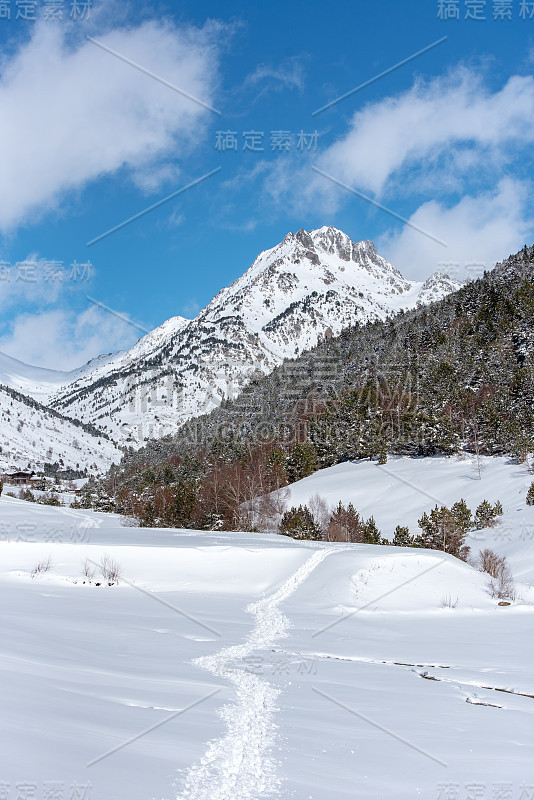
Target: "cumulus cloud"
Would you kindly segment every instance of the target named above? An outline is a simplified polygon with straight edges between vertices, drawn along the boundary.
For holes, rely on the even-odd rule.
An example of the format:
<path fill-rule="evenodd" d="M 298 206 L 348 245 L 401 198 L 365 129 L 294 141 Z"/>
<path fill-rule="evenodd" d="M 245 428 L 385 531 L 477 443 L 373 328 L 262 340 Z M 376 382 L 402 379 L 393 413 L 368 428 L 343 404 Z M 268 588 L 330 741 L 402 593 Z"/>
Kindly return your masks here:
<path fill-rule="evenodd" d="M 67 29 L 36 23 L 33 35 L 2 68 L 0 80 L 0 106 L 3 110 L 0 131 L 0 173 L 2 177 L 2 192 L 0 196 L 0 227 L 5 230 L 35 214 L 56 206 L 67 192 L 81 188 L 90 181 L 125 168 L 130 171 L 138 184 L 153 188 L 153 182 L 143 178 L 154 164 L 170 153 L 178 160 L 197 146 L 213 113 L 160 83 L 87 40 L 73 44 L 67 40 Z M 217 83 L 218 27 L 178 29 L 169 23 L 150 21 L 134 27 L 113 30 L 95 38 L 110 48 L 211 106 Z M 168 173 L 164 169 L 160 176 L 163 180 Z"/>
<path fill-rule="evenodd" d="M 79 313 L 66 309 L 55 309 L 32 313 L 21 314 L 11 323 L 9 332 L 0 337 L 0 351 L 23 362 L 37 366 L 61 370 L 70 370 L 80 366 L 100 354 L 112 352 L 131 347 L 142 335 L 141 331 L 100 308 L 93 305 Z"/>
<path fill-rule="evenodd" d="M 449 75 L 426 82 L 419 81 L 407 92 L 368 105 L 353 116 L 348 131 L 318 159 L 318 166 L 360 189 L 383 195 L 394 180 L 396 193 L 400 188 L 399 183 L 403 178 L 404 188 L 420 191 L 425 186 L 444 190 L 457 189 L 463 179 L 474 177 L 473 171 L 482 164 L 487 170 L 509 162 L 514 146 L 527 147 L 534 141 L 534 77 L 512 76 L 499 91 L 492 92 L 486 88 L 480 75 L 465 68 L 459 68 Z"/>
<path fill-rule="evenodd" d="M 496 262 L 515 252 L 526 242 L 531 242 L 534 231 L 534 220 L 529 216 L 527 206 L 529 187 L 521 181 L 505 177 L 494 190 L 474 196 L 466 195 L 459 202 L 448 207 L 443 203 L 433 200 L 420 206 L 410 218 L 410 222 L 424 230 L 438 234 L 447 244 L 446 248 L 408 226 L 403 227 L 399 232 L 386 234 L 376 241 L 378 250 L 408 278 L 423 280 L 435 271 L 446 272 L 453 278 L 463 280 L 480 275 L 483 271 L 492 269 Z"/>
<path fill-rule="evenodd" d="M 269 196 L 273 207 L 304 215 L 329 219 L 343 206 L 354 200 L 354 194 L 313 171 L 312 166 L 399 213 L 412 203 L 411 223 L 448 244 L 447 249 L 408 226 L 400 229 L 384 211 L 374 210 L 374 224 L 381 224 L 385 234 L 376 241 L 383 254 L 411 278 L 424 278 L 437 269 L 454 272 L 462 279 L 466 277 L 466 265 L 475 261 L 490 267 L 534 237 L 528 187 L 523 180 L 525 159 L 529 159 L 534 137 L 534 77 L 511 76 L 498 91 L 487 88 L 482 73 L 462 67 L 432 81 L 417 81 L 409 91 L 369 104 L 353 115 L 346 132 L 322 152 L 295 155 L 289 169 L 287 158 L 272 162 L 263 178 L 263 196 Z"/>
<path fill-rule="evenodd" d="M 467 186 L 477 186 L 484 190 L 496 185 L 507 169 L 515 168 L 514 160 L 529 150 L 534 139 L 534 77 L 511 76 L 498 91 L 488 90 L 480 73 L 463 67 L 430 81 L 418 81 L 406 92 L 369 104 L 354 114 L 347 129 L 333 144 L 317 153 L 305 153 L 295 156 L 291 165 L 286 158 L 271 163 L 264 181 L 265 192 L 277 206 L 290 206 L 299 213 L 311 208 L 326 215 L 333 213 L 349 200 L 352 194 L 312 171 L 312 165 L 355 189 L 384 201 L 424 194 L 441 195 L 463 194 Z"/>

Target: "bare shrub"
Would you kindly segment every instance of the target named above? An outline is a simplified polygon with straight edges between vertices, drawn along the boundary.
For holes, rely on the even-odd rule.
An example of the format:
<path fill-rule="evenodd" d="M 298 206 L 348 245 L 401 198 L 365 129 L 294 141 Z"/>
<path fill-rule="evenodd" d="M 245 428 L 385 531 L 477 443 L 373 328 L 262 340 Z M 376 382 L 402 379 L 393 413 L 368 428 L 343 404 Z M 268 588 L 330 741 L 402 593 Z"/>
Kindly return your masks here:
<path fill-rule="evenodd" d="M 500 600 L 506 599 L 512 601 L 516 599 L 516 590 L 513 575 L 507 563 L 505 558 L 503 558 L 503 562 L 496 577 L 491 579 L 489 586 L 492 596 L 497 598 Z"/>
<path fill-rule="evenodd" d="M 244 505 L 247 512 L 246 522 L 256 530 L 263 532 L 276 531 L 284 513 L 287 508 L 287 501 L 290 495 L 290 490 L 286 487 L 282 487 L 272 492 L 257 498 Z"/>
<path fill-rule="evenodd" d="M 505 561 L 504 557 L 500 556 L 492 550 L 486 547 L 485 549 L 481 550 L 475 561 L 475 565 L 477 569 L 482 572 L 485 572 L 496 579 L 498 575 L 504 561 Z"/>
<path fill-rule="evenodd" d="M 53 565 L 51 555 L 48 555 L 46 559 L 44 559 L 37 564 L 32 571 L 32 576 L 35 576 L 39 574 L 47 572 L 51 570 Z"/>
<path fill-rule="evenodd" d="M 456 608 L 458 604 L 458 596 L 453 600 L 451 595 L 449 594 L 443 597 L 441 601 L 441 608 Z"/>
<path fill-rule="evenodd" d="M 330 542 L 345 542 L 350 541 L 348 532 L 346 527 L 344 527 L 341 523 L 331 520 L 328 526 L 327 531 L 327 540 Z"/>
<path fill-rule="evenodd" d="M 500 556 L 489 548 L 486 548 L 479 553 L 476 564 L 479 570 L 490 575 L 491 579 L 488 585 L 491 593 L 492 597 L 501 599 L 516 600 L 516 592 L 515 585 L 512 573 L 505 556 Z"/>
<path fill-rule="evenodd" d="M 87 558 L 82 563 L 83 575 L 89 580 L 93 580 L 95 573 L 95 568 Z"/>
<path fill-rule="evenodd" d="M 308 506 L 318 528 L 324 533 L 326 533 L 332 514 L 324 498 L 317 493 L 311 497 L 308 502 Z"/>
<path fill-rule="evenodd" d="M 106 554 L 102 557 L 101 570 L 103 578 L 109 582 L 113 583 L 118 582 L 122 571 L 120 565 Z"/>

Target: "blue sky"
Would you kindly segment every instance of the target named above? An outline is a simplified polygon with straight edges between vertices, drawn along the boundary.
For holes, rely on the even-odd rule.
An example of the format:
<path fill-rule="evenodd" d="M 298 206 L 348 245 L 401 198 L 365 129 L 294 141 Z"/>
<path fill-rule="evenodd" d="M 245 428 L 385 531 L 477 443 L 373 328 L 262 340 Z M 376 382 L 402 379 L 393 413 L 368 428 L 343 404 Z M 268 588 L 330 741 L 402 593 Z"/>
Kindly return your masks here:
<path fill-rule="evenodd" d="M 3 115 L 0 130 L 0 300 L 2 304 L 0 350 L 31 363 L 68 370 L 96 355 L 133 345 L 143 328 L 151 329 L 175 314 L 192 317 L 220 290 L 242 274 L 261 250 L 274 246 L 288 231 L 334 224 L 356 240 L 368 239 L 409 278 L 423 279 L 438 269 L 463 279 L 533 241 L 532 195 L 534 127 L 534 3 L 415 0 L 410 2 L 271 3 L 265 6 L 245 2 L 160 4 L 94 2 L 88 15 L 82 0 L 72 3 L 50 0 L 0 1 L 0 106 Z M 320 113 L 313 112 L 434 43 L 432 48 Z M 89 242 L 216 169 L 211 176 L 89 246 Z M 89 301 L 88 296 L 140 325 L 136 328 Z M 238 149 L 222 149 L 219 132 L 229 132 Z M 360 197 L 362 193 L 408 221 L 410 226 Z M 289 142 L 287 151 L 274 143 L 277 137 Z M 341 188 L 314 167 L 349 188 Z"/>

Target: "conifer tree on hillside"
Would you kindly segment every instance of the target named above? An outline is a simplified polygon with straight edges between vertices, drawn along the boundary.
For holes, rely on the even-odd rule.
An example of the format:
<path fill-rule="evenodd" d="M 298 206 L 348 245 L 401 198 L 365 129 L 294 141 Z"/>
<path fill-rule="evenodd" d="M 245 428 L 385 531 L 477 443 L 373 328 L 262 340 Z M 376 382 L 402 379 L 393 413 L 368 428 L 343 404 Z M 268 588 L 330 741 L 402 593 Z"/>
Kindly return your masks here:
<path fill-rule="evenodd" d="M 479 505 L 476 510 L 474 521 L 474 527 L 477 529 L 481 529 L 495 525 L 497 518 L 503 514 L 502 504 L 498 501 L 493 505 L 487 500 L 483 500 Z"/>
<path fill-rule="evenodd" d="M 370 544 L 375 544 L 377 545 L 382 544 L 382 539 L 381 534 L 379 530 L 373 516 L 364 524 L 363 531 L 363 542 Z"/>
<path fill-rule="evenodd" d="M 360 516 L 351 502 L 346 508 L 340 501 L 337 507 L 331 515 L 326 533 L 328 541 L 339 541 L 355 543 L 360 543 L 364 541 L 364 523 Z"/>
<path fill-rule="evenodd" d="M 398 525 L 395 529 L 394 534 L 392 545 L 400 547 L 413 547 L 417 545 L 415 545 L 414 536 L 410 534 L 408 526 L 402 526 Z"/>
<path fill-rule="evenodd" d="M 289 511 L 285 512 L 279 526 L 279 533 L 296 539 L 313 540 L 322 540 L 322 533 L 315 521 L 312 514 L 307 506 L 300 505 L 299 507 L 292 507 Z"/>
<path fill-rule="evenodd" d="M 472 514 L 463 499 L 456 503 L 449 509 L 444 506 L 437 506 L 428 514 L 424 512 L 418 523 L 423 533 L 417 539 L 417 545 L 425 548 L 441 550 L 466 561 L 469 549 L 465 544 L 466 536 L 472 524 Z"/>
<path fill-rule="evenodd" d="M 289 478 L 290 482 L 294 482 L 310 475 L 318 469 L 317 455 L 315 445 L 310 441 L 296 443 L 291 451 L 286 461 L 286 471 Z"/>

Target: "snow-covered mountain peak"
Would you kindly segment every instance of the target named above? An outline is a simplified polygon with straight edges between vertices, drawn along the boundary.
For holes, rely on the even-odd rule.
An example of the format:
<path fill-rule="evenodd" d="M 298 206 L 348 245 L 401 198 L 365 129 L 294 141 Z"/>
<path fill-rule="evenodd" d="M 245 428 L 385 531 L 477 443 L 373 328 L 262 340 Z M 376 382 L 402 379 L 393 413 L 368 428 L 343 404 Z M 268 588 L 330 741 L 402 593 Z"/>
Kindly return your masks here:
<path fill-rule="evenodd" d="M 438 271 L 430 275 L 420 287 L 418 305 L 430 303 L 440 299 L 447 294 L 460 288 L 463 283 L 452 280 L 447 274 Z"/>
<path fill-rule="evenodd" d="M 142 356 L 148 356 L 164 342 L 168 339 L 176 334 L 192 321 L 181 316 L 174 316 L 141 338 L 137 342 L 127 353 L 128 358 L 134 358 Z"/>
<path fill-rule="evenodd" d="M 400 272 L 378 253 L 372 241 L 354 242 L 347 234 L 330 225 L 315 230 L 290 232 L 276 246 L 260 253 L 253 263 L 231 286 L 222 289 L 192 321 L 179 316 L 173 317 L 142 338 L 128 351 L 96 360 L 70 375 L 41 376 L 41 397 L 48 389 L 50 405 L 65 415 L 98 426 L 119 444 L 142 444 L 148 437 L 159 437 L 175 431 L 184 421 L 212 409 L 227 397 L 235 397 L 247 382 L 259 373 L 268 373 L 283 361 L 315 346 L 325 335 L 337 335 L 347 327 L 383 319 L 400 311 L 439 299 L 460 286 L 439 273 L 432 276 L 424 283 L 407 281 Z M 25 392 L 33 394 L 28 384 Z"/>
<path fill-rule="evenodd" d="M 348 235 L 332 226 L 323 226 L 322 228 L 310 231 L 309 236 L 316 250 L 320 250 L 324 252 L 333 254 L 338 256 L 345 261 L 351 260 L 355 244 Z M 360 242 L 356 247 L 363 244 L 370 245 L 374 249 L 374 245 L 370 242 Z"/>

